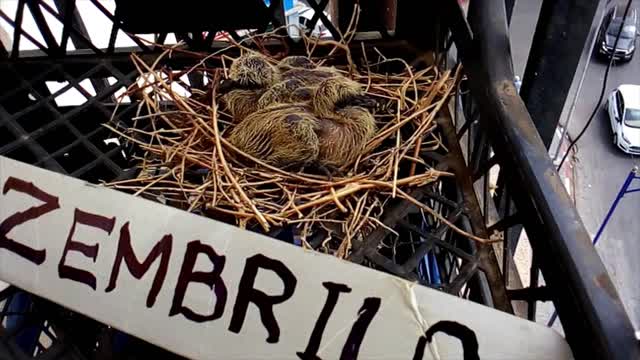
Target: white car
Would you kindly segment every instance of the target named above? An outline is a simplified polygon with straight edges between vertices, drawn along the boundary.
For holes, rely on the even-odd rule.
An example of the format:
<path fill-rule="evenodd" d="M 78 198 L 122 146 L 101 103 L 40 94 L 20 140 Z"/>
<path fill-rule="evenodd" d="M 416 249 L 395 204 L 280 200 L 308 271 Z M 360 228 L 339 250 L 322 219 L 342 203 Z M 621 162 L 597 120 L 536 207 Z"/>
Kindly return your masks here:
<path fill-rule="evenodd" d="M 640 155 L 640 85 L 622 84 L 608 96 L 606 108 L 610 119 L 613 135 L 613 143 L 623 151 L 627 153 Z"/>

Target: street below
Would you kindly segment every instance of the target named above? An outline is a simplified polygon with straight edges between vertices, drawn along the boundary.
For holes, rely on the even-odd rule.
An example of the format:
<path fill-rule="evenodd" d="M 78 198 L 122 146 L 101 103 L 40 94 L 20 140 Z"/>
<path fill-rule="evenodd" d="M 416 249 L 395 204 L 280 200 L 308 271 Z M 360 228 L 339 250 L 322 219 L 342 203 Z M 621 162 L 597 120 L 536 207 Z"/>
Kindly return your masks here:
<path fill-rule="evenodd" d="M 573 196 L 575 197 L 578 211 L 590 235 L 594 237 L 606 214 L 629 173 L 635 165 L 640 165 L 640 158 L 625 154 L 613 145 L 612 139 L 613 135 L 603 101 L 591 125 L 576 146 L 575 162 L 568 162 L 563 166 L 573 166 L 574 182 Z M 614 282 L 635 328 L 640 328 L 640 263 L 637 258 L 640 254 L 640 241 L 636 238 L 640 232 L 640 193 L 630 193 L 621 200 L 603 233 L 596 248 Z M 583 128 L 597 103 L 601 90 L 607 63 L 585 50 L 583 57 L 575 75 L 572 89 L 567 99 L 561 122 L 565 122 L 568 111 L 573 101 L 578 83 L 585 63 L 589 62 L 587 73 L 575 106 L 568 130 L 569 136 L 573 139 Z M 511 28 L 511 40 L 515 72 L 522 77 L 524 70 L 540 7 L 541 0 L 517 1 Z M 637 55 L 627 63 L 616 63 L 610 71 L 604 99 L 621 84 L 640 84 L 640 56 Z M 591 35 L 595 35 L 600 14 L 597 13 Z M 640 188 L 640 180 L 635 180 L 636 188 Z"/>

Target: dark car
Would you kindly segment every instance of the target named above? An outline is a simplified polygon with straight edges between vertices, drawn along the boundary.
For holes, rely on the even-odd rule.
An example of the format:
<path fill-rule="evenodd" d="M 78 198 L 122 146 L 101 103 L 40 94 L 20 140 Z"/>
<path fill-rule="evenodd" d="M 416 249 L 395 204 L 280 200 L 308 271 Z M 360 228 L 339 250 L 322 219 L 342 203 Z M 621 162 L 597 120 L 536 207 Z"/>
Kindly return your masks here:
<path fill-rule="evenodd" d="M 635 9 L 630 9 L 626 19 L 623 24 L 623 11 L 617 8 L 613 8 L 607 15 L 604 20 L 600 32 L 600 42 L 599 53 L 609 58 L 612 56 L 617 60 L 622 60 L 627 61 L 631 59 L 635 51 L 635 47 L 637 31 L 637 14 Z M 615 53 L 613 50 L 616 37 L 622 26 L 622 31 L 616 47 Z"/>

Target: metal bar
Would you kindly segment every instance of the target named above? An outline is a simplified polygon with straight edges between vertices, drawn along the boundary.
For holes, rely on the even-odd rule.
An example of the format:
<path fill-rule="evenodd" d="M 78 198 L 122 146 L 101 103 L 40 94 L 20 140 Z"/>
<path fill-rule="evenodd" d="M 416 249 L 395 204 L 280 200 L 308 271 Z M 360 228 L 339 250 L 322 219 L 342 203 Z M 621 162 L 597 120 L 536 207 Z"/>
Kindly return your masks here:
<path fill-rule="evenodd" d="M 340 32 L 336 29 L 334 25 L 327 17 L 324 13 L 328 0 L 321 0 L 319 5 L 315 0 L 308 1 L 309 6 L 314 10 L 314 14 L 311 20 L 308 32 L 309 35 L 318 21 L 320 19 L 327 29 L 331 34 L 335 40 L 341 40 L 341 36 Z"/>
<path fill-rule="evenodd" d="M 15 19 L 15 23 L 10 22 L 10 20 L 1 9 L 0 12 L 4 20 L 14 27 L 13 42 L 11 56 L 13 58 L 17 58 L 19 53 L 19 45 L 22 32 L 22 22 L 24 11 L 25 4 L 25 0 L 19 0 L 17 7 Z"/>
<path fill-rule="evenodd" d="M 626 191 L 625 195 L 626 194 L 630 193 L 639 192 L 640 190 L 640 189 L 634 189 L 630 190 Z"/>
<path fill-rule="evenodd" d="M 6 121 L 5 126 L 14 136 L 19 139 L 21 138 L 28 139 L 29 135 L 23 128 L 14 121 Z M 38 144 L 33 141 L 29 141 L 24 143 L 29 151 L 33 153 L 37 158 L 43 158 L 47 156 L 47 151 Z M 49 159 L 43 163 L 46 168 L 54 171 L 60 173 L 66 173 L 62 167 L 58 162 L 53 159 Z M 12 116 L 0 105 L 0 119 L 7 119 Z"/>
<path fill-rule="evenodd" d="M 102 129 L 99 128 L 85 135 L 75 128 L 70 122 L 64 125 L 77 139 L 70 144 L 71 145 L 64 148 L 69 149 L 77 144 L 82 143 L 85 149 L 89 150 L 96 159 L 101 159 L 106 166 L 115 172 L 119 172 L 120 167 L 116 164 L 91 142 L 88 139 L 93 135 L 97 133 Z M 94 98 L 85 89 L 80 86 L 78 80 L 68 77 L 68 80 L 71 85 L 82 93 L 88 99 Z M 47 101 L 45 103 L 47 108 L 58 118 L 64 116 L 58 110 Z M 96 107 L 105 114 L 105 118 L 109 118 L 112 114 L 110 112 L 101 107 L 99 102 L 97 102 Z M 64 152 L 59 149 L 59 150 L 40 160 L 39 163 Z M 114 91 L 118 88 L 113 87 L 112 91 Z M 87 108 L 81 105 L 79 108 Z"/>
<path fill-rule="evenodd" d="M 506 288 L 509 284 L 510 265 L 512 261 L 512 253 L 510 247 L 510 239 L 508 231 L 503 231 L 503 240 L 502 247 L 503 251 L 502 256 L 502 268 L 505 286 Z M 507 205 L 506 213 L 510 213 L 510 201 L 508 193 L 508 190 L 505 190 L 506 203 Z"/>
<path fill-rule="evenodd" d="M 67 91 L 73 87 L 73 85 L 70 81 L 68 84 L 64 86 L 54 93 L 48 96 L 43 97 L 41 100 L 11 115 L 12 119 L 16 119 L 40 107 Z M 92 69 L 81 78 L 88 78 L 98 70 Z M 32 87 L 32 84 L 23 80 L 23 84 L 29 86 L 27 87 Z"/>
<path fill-rule="evenodd" d="M 49 27 L 37 1 L 35 0 L 28 0 L 27 4 L 34 20 L 41 34 L 49 49 L 51 49 L 53 53 L 59 54 L 60 49 L 58 44 Z"/>
<path fill-rule="evenodd" d="M 569 91 L 588 36 L 591 30 L 598 5 L 600 1 L 596 0 L 578 1 L 567 1 L 543 0 L 541 9 L 524 75 L 520 94 L 526 105 L 546 148 L 550 146 Z"/>
<path fill-rule="evenodd" d="M 113 24 L 116 29 L 120 29 L 117 25 L 118 21 L 98 0 L 90 0 L 105 16 L 111 20 Z M 130 34 L 126 32 L 124 32 L 127 36 L 139 46 L 143 51 L 149 51 L 149 48 L 137 37 Z"/>
<path fill-rule="evenodd" d="M 53 9 L 43 2 L 42 5 L 46 10 L 64 24 L 63 31 L 63 36 L 61 44 L 61 52 L 66 53 L 66 40 L 70 37 L 75 48 L 79 49 L 84 48 L 90 48 L 98 54 L 103 54 L 101 50 L 94 46 L 82 19 L 75 5 L 75 0 L 54 0 L 55 5 L 61 14 L 64 14 L 62 19 Z M 90 80 L 96 91 L 96 92 L 103 92 L 109 85 L 106 79 L 99 79 L 91 78 Z"/>
<path fill-rule="evenodd" d="M 409 230 L 418 234 L 425 239 L 425 243 L 429 243 L 429 245 L 436 245 L 450 252 L 459 258 L 469 262 L 477 261 L 477 258 L 472 255 L 468 254 L 461 249 L 449 243 L 439 239 L 436 235 L 431 234 L 408 222 L 403 220 L 402 219 L 399 223 L 404 227 Z M 419 254 L 422 251 L 418 250 L 414 253 L 420 255 L 412 255 L 417 258 L 421 258 L 425 253 Z M 458 215 L 453 218 L 457 219 Z"/>
<path fill-rule="evenodd" d="M 54 65 L 44 69 L 42 73 L 34 77 L 30 78 L 30 82 L 44 82 L 47 77 L 58 70 L 58 65 Z M 13 88 L 9 91 L 3 92 L 0 96 L 0 103 L 6 99 L 18 93 L 23 91 L 29 87 L 28 83 L 24 83 L 16 88 Z"/>
<path fill-rule="evenodd" d="M 168 33 L 165 32 L 165 33 L 156 34 L 154 42 L 158 44 L 164 44 L 164 43 L 166 40 Z"/>
<path fill-rule="evenodd" d="M 488 238 L 488 234 L 474 189 L 469 170 L 465 165 L 461 147 L 457 139 L 455 128 L 453 126 L 451 117 L 440 116 L 436 120 L 442 131 L 443 137 L 449 149 L 449 163 L 451 170 L 455 173 L 462 196 L 465 201 L 466 205 L 470 210 L 467 215 L 473 233 L 481 237 Z M 493 297 L 492 301 L 496 309 L 510 313 L 513 313 L 513 308 L 506 294 L 498 262 L 492 247 L 490 245 L 478 244 L 477 248 L 478 250 L 479 264 L 486 276 Z"/>
<path fill-rule="evenodd" d="M 499 163 L 499 159 L 498 157 L 494 155 L 479 165 L 479 166 L 476 172 L 472 176 L 472 178 L 474 182 L 478 180 L 483 176 L 488 176 L 488 174 L 489 170 Z"/>
<path fill-rule="evenodd" d="M 597 243 L 605 228 L 612 216 L 617 206 L 626 193 L 636 191 L 638 190 L 626 191 L 631 184 L 635 177 L 636 173 L 634 168 L 628 175 L 623 184 L 606 215 L 595 236 L 592 243 L 596 244 Z"/>
<path fill-rule="evenodd" d="M 473 114 L 467 118 L 465 122 L 462 126 L 458 131 L 457 136 L 458 139 L 461 139 L 463 135 L 467 132 L 472 124 L 475 120 L 474 118 L 474 114 Z"/>
<path fill-rule="evenodd" d="M 107 53 L 111 54 L 114 53 L 115 45 L 115 43 L 117 39 L 118 32 L 118 28 L 115 22 L 112 26 L 111 30 L 107 49 Z"/>
<path fill-rule="evenodd" d="M 106 92 L 100 93 L 90 99 L 80 107 L 80 106 L 66 113 L 47 124 L 41 127 L 29 134 L 22 134 L 15 138 L 22 139 L 35 139 L 44 134 L 52 128 L 66 121 L 75 115 L 81 112 L 89 106 L 103 100 L 104 98 L 109 96 L 121 86 L 126 85 L 131 81 L 132 81 L 137 74 L 137 72 L 132 72 L 125 78 L 119 80 L 109 88 Z M 0 148 L 0 153 L 6 153 L 11 151 L 17 147 L 20 143 L 18 142 L 14 142 L 1 147 Z M 47 157 L 46 152 L 38 157 L 42 158 Z M 7 113 L 7 118 L 11 118 L 13 116 Z"/>
<path fill-rule="evenodd" d="M 496 153 L 504 159 L 504 166 L 513 168 L 509 179 L 510 193 L 525 224 L 534 252 L 545 255 L 539 259 L 546 283 L 553 291 L 555 305 L 559 312 L 566 338 L 574 353 L 574 358 L 594 358 L 623 359 L 640 358 L 640 353 L 630 320 L 600 258 L 591 243 L 589 236 L 548 155 L 547 150 L 513 84 L 513 73 L 505 9 L 503 0 L 470 1 L 469 20 L 474 33 L 475 47 L 473 53 L 461 53 L 472 92 L 478 100 L 484 118 L 489 120 L 487 129 L 491 132 Z"/>
<path fill-rule="evenodd" d="M 18 38 L 15 37 L 16 32 L 23 35 L 29 40 L 37 46 L 44 52 L 48 55 L 51 55 L 50 49 L 49 49 L 39 42 L 29 34 L 20 27 L 16 27 L 16 23 L 15 23 L 0 9 L 0 17 L 12 26 L 13 26 L 15 31 L 14 33 L 14 39 L 20 39 L 18 34 Z M 18 42 L 15 40 L 14 41 L 11 57 L 16 58 L 19 53 Z"/>
<path fill-rule="evenodd" d="M 478 267 L 478 262 L 468 262 L 463 265 L 460 269 L 457 275 L 446 288 L 446 292 L 458 296 L 463 286 L 468 283 L 471 278 L 477 273 Z"/>
<path fill-rule="evenodd" d="M 539 269 L 536 264 L 536 260 L 537 256 L 534 252 L 532 259 L 532 264 L 530 272 L 530 281 L 529 288 L 534 289 L 538 288 L 539 274 Z M 534 299 L 526 301 L 528 304 L 527 319 L 531 321 L 535 321 L 536 317 L 537 301 Z"/>
<path fill-rule="evenodd" d="M 520 224 L 521 222 L 517 213 L 515 213 L 508 216 L 504 217 L 494 224 L 488 227 L 488 231 L 491 233 L 495 231 L 503 231 L 517 224 Z"/>
<path fill-rule="evenodd" d="M 72 42 L 77 49 L 89 48 L 99 55 L 104 53 L 92 43 L 90 37 L 78 12 L 74 7 L 74 3 L 63 1 L 59 8 L 61 12 L 66 13 L 67 11 L 71 12 L 71 23 L 68 27 L 65 23 L 64 31 L 69 31 Z M 50 6 L 43 2 L 42 7 L 53 16 L 60 21 L 64 23 L 69 20 L 62 17 L 50 7 Z M 60 2 L 60 0 L 56 0 L 56 6 Z"/>
<path fill-rule="evenodd" d="M 514 9 L 516 5 L 516 0 L 505 0 L 505 4 L 506 16 L 508 24 L 510 25 Z"/>
<path fill-rule="evenodd" d="M 63 29 L 60 47 L 65 55 L 66 52 L 68 41 L 71 34 L 70 30 L 73 25 L 75 4 L 75 0 L 70 0 L 67 2 L 62 2 L 62 3 L 58 0 L 53 0 L 58 10 L 63 16 Z M 71 4 L 67 6 L 64 5 Z"/>
<path fill-rule="evenodd" d="M 4 44 L 8 44 L 12 42 L 11 41 L 9 35 L 4 29 L 0 27 L 0 59 L 6 59 L 9 57 L 9 53 L 7 49 Z"/>
<path fill-rule="evenodd" d="M 458 50 L 463 53 L 469 53 L 473 47 L 474 37 L 473 33 L 464 11 L 461 7 L 459 1 L 453 1 L 449 0 L 447 1 L 443 1 L 444 15 L 450 24 L 452 38 Z"/>

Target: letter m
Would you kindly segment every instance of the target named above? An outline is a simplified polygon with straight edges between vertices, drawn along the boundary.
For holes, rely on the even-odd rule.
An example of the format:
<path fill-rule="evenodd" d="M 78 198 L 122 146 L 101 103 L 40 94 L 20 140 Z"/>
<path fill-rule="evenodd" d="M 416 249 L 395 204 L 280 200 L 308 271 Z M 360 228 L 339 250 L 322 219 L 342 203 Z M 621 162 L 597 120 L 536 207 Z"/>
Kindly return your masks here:
<path fill-rule="evenodd" d="M 160 257 L 160 263 L 147 298 L 146 306 L 150 308 L 154 305 L 155 301 L 164 281 L 167 272 L 172 246 L 172 234 L 164 235 L 162 239 L 155 245 L 147 256 L 141 263 L 136 256 L 131 245 L 131 238 L 129 230 L 129 223 L 127 222 L 121 228 L 118 247 L 108 286 L 105 291 L 110 292 L 115 289 L 122 261 L 124 261 L 131 274 L 137 279 L 141 279 L 155 261 Z"/>

